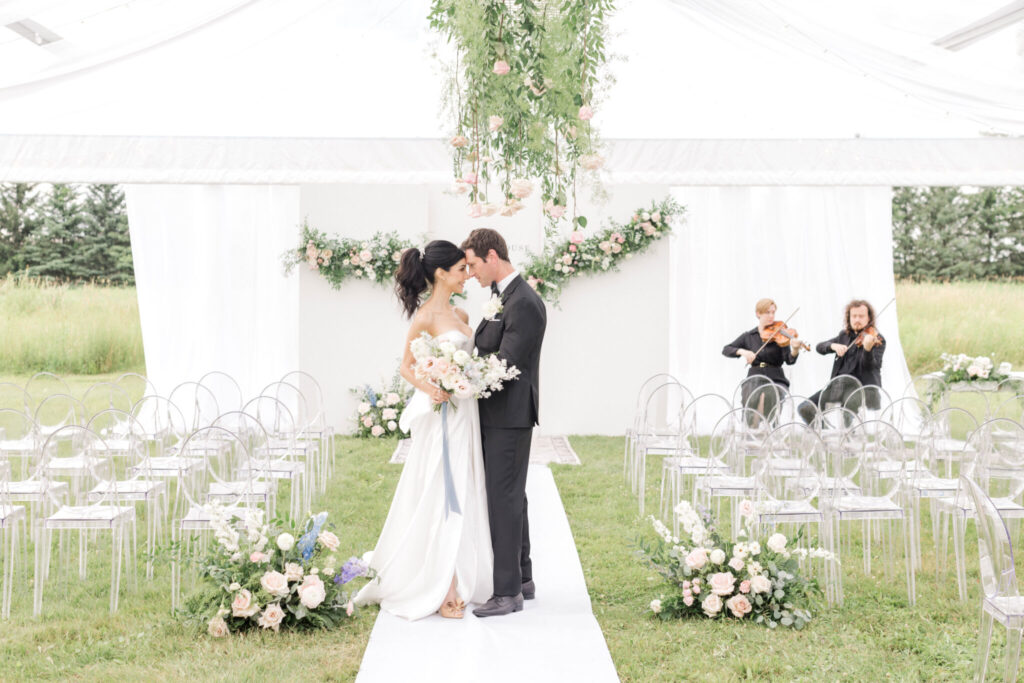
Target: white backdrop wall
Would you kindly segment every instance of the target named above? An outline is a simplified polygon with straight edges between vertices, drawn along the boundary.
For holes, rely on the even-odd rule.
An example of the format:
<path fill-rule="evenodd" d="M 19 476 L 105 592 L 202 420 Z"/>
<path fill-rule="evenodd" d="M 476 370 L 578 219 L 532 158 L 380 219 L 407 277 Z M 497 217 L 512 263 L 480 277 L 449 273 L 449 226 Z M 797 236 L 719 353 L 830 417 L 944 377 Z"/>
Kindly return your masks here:
<path fill-rule="evenodd" d="M 673 189 L 674 197 L 688 208 L 688 222 L 672 241 L 671 371 L 696 394 L 715 391 L 731 398 L 736 385 L 748 370 L 740 358 L 727 358 L 720 353 L 724 345 L 757 324 L 753 306 L 760 297 L 771 297 L 777 302 L 779 319 L 800 308 L 791 323 L 811 345 L 835 335 L 841 329 L 843 308 L 851 298 L 864 298 L 880 310 L 894 295 L 891 231 L 891 189 L 887 187 L 690 187 Z M 883 313 L 877 327 L 887 341 L 882 373 L 883 388 L 898 397 L 910 379 L 898 334 L 896 303 Z M 806 396 L 822 388 L 830 375 L 833 356 L 821 356 L 812 350 L 786 369 L 793 393 Z"/>

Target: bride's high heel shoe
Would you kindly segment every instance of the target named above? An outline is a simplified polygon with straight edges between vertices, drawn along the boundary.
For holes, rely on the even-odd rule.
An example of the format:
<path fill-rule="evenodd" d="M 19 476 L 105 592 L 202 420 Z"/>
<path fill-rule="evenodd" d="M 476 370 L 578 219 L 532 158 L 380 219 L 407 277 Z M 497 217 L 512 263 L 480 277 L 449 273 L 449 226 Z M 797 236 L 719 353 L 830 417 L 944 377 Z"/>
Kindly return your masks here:
<path fill-rule="evenodd" d="M 464 616 L 464 611 L 465 603 L 461 600 L 453 601 L 449 600 L 444 602 L 438 611 L 441 616 L 445 618 L 458 619 L 462 619 Z"/>

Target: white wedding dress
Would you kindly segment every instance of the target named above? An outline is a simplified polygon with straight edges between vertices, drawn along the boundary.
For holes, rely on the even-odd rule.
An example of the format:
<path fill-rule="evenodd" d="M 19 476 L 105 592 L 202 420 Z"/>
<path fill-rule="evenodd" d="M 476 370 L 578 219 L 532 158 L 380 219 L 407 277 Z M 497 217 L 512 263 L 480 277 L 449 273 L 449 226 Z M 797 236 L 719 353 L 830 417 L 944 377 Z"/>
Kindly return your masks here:
<path fill-rule="evenodd" d="M 438 611 L 455 575 L 458 595 L 467 603 L 483 603 L 491 597 L 493 556 L 490 539 L 478 408 L 476 399 L 457 399 L 454 410 L 449 406 L 447 417 L 450 468 L 454 493 L 460 513 L 449 510 L 444 472 L 442 414 L 434 411 L 429 396 L 417 390 L 400 418 L 402 427 L 411 431 L 411 446 L 386 520 L 369 565 L 378 576 L 357 593 L 355 605 L 379 603 L 384 610 L 412 621 Z M 468 352 L 472 350 L 472 340 L 457 329 L 440 334 Z"/>

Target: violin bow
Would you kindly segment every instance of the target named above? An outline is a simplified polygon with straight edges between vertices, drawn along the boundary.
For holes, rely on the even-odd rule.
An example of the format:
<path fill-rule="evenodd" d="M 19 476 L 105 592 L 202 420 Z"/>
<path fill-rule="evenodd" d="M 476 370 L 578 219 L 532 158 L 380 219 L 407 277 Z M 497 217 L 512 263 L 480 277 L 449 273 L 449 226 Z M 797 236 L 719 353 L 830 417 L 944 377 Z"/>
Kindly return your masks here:
<path fill-rule="evenodd" d="M 788 327 L 788 322 L 800 309 L 799 305 L 783 322 L 783 327 Z M 754 354 L 755 358 L 766 346 L 773 339 L 769 338 L 769 340 L 765 341 Z M 751 365 L 754 363 L 751 361 Z"/>

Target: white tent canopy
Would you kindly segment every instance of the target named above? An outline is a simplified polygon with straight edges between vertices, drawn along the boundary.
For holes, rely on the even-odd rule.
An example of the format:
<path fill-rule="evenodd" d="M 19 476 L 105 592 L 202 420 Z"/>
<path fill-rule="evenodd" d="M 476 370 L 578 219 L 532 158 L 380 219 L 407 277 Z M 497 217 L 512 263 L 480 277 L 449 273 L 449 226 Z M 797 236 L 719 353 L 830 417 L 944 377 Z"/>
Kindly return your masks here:
<path fill-rule="evenodd" d="M 434 52 L 447 49 L 427 32 L 427 1 L 219 0 L 0 2 L 4 23 L 32 20 L 63 39 L 39 46 L 12 32 L 0 41 L 0 181 L 126 182 L 148 370 L 162 389 L 216 367 L 232 372 L 250 392 L 295 367 L 323 378 L 332 422 L 341 424 L 351 404 L 348 388 L 390 373 L 399 350 L 366 339 L 401 339 L 404 325 L 386 291 L 356 282 L 335 293 L 309 271 L 285 279 L 277 257 L 294 242 L 302 219 L 330 233 L 364 238 L 381 229 L 398 229 L 406 237 L 459 239 L 473 225 L 459 200 L 443 195 L 451 164 L 443 141 L 451 132 L 439 116 L 441 83 Z M 867 295 L 881 305 L 893 289 L 887 189 L 896 184 L 1024 184 L 1024 140 L 992 136 L 1024 132 L 1015 26 L 952 54 L 930 43 L 1000 6 L 1000 2 L 907 2 L 895 10 L 879 0 L 858 3 L 856 18 L 836 0 L 816 2 L 625 1 L 612 19 L 609 45 L 613 76 L 594 118 L 606 140 L 608 202 L 583 201 L 587 216 L 620 220 L 638 206 L 672 192 L 691 208 L 679 237 L 615 273 L 573 284 L 563 295 L 563 310 L 552 312 L 544 365 L 542 427 L 550 432 L 618 433 L 643 376 L 672 368 L 703 389 L 729 394 L 743 369 L 719 354 L 720 346 L 754 321 L 747 309 L 759 296 L 774 295 L 785 310 L 813 287 L 800 329 L 811 341 L 835 334 L 842 304 L 853 295 Z M 521 215 L 489 222 L 509 236 L 517 260 L 541 243 L 541 213 L 535 196 Z M 802 265 L 763 281 L 737 276 L 767 232 L 778 235 L 766 253 L 776 259 L 799 251 Z M 900 393 L 907 371 L 896 340 L 887 353 L 886 388 Z M 822 359 L 799 363 L 794 380 L 805 394 L 826 378 Z M 698 340 L 685 329 L 696 314 L 706 334 Z M 593 357 L 624 359 L 595 373 Z M 728 292 L 706 286 L 716 278 L 734 283 Z M 881 327 L 894 339 L 895 309 Z M 471 291 L 469 309 L 475 319 L 477 293 Z M 865 257 L 871 268 L 847 267 Z"/>

